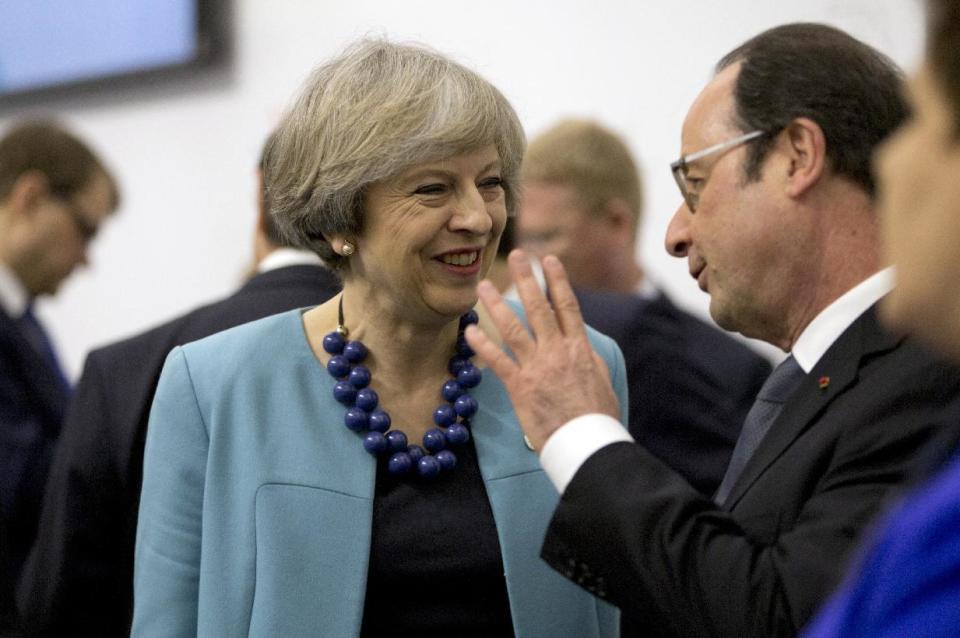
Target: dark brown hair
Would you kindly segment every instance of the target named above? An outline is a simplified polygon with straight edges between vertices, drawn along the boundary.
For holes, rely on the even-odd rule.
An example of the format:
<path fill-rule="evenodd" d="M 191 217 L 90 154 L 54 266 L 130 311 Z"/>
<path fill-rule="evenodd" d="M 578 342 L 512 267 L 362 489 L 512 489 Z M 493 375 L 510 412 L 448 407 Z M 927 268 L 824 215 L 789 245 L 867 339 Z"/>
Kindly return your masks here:
<path fill-rule="evenodd" d="M 943 94 L 953 111 L 955 134 L 960 139 L 960 0 L 928 0 L 927 7 L 928 18 L 927 55 L 932 72 L 943 90 Z"/>
<path fill-rule="evenodd" d="M 47 120 L 33 120 L 20 123 L 11 128 L 0 140 L 0 201 L 7 199 L 18 177 L 30 171 L 38 171 L 47 178 L 51 194 L 68 199 L 87 187 L 98 172 L 109 180 L 111 191 L 111 211 L 119 206 L 119 193 L 116 183 L 101 161 L 86 144 L 55 122 Z"/>
<path fill-rule="evenodd" d="M 749 40 L 726 55 L 717 65 L 718 72 L 735 63 L 742 63 L 734 91 L 738 124 L 744 131 L 761 130 L 769 133 L 749 146 L 745 169 L 748 180 L 758 179 L 761 166 L 772 144 L 773 136 L 799 117 L 808 117 L 820 126 L 826 138 L 828 160 L 833 171 L 852 180 L 872 195 L 875 187 L 870 168 L 872 154 L 876 146 L 907 117 L 908 109 L 902 95 L 902 73 L 890 59 L 869 46 L 838 29 L 821 24 L 795 23 L 770 29 Z"/>

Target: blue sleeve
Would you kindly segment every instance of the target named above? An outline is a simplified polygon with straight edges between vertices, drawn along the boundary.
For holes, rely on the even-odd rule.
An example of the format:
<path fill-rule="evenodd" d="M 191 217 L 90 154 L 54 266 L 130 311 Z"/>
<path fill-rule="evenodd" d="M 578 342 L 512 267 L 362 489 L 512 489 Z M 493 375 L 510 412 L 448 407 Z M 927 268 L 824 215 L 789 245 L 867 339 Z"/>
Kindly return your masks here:
<path fill-rule="evenodd" d="M 625 360 L 621 350 L 615 342 L 611 341 L 614 358 L 613 362 L 609 364 L 612 384 L 620 403 L 620 422 L 626 427 L 628 427 L 628 409 L 629 405 L 628 386 L 626 378 Z"/>
<path fill-rule="evenodd" d="M 197 626 L 203 499 L 209 437 L 200 411 L 183 350 L 177 347 L 169 354 L 160 378 L 150 417 L 145 448 L 144 471 L 137 534 L 134 574 L 134 618 L 132 636 L 196 636 Z"/>
<path fill-rule="evenodd" d="M 819 614 L 803 635 L 807 638 L 860 637 L 893 638 L 902 636 L 953 637 L 960 635 L 960 456 L 951 465 L 890 515 L 880 528 L 867 552 L 851 571 L 849 580 Z"/>

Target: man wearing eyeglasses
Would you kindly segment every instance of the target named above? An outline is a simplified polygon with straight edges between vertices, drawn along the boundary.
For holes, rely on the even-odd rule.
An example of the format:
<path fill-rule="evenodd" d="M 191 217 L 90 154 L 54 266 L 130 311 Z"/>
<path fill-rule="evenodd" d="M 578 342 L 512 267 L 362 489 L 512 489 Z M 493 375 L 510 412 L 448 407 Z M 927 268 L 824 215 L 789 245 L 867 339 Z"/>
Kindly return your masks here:
<path fill-rule="evenodd" d="M 796 634 L 836 584 L 859 537 L 882 504 L 906 482 L 914 454 L 940 430 L 960 422 L 960 374 L 905 339 L 881 330 L 873 307 L 892 287 L 892 272 L 882 265 L 870 167 L 870 152 L 905 118 L 899 71 L 884 56 L 836 29 L 820 25 L 794 24 L 766 31 L 728 54 L 689 111 L 682 132 L 682 158 L 671 166 L 684 199 L 667 231 L 666 246 L 674 256 L 687 258 L 691 275 L 710 296 L 710 315 L 724 328 L 777 345 L 790 355 L 771 375 L 748 414 L 723 481 L 712 499 L 701 495 L 632 440 L 615 418 L 617 406 L 605 370 L 589 355 L 577 306 L 558 261 L 543 260 L 555 312 L 551 312 L 519 253 L 510 257 L 533 336 L 521 328 L 495 293 L 482 283 L 478 290 L 516 359 L 507 356 L 475 328 L 466 333 L 469 342 L 505 383 L 526 434 L 562 497 L 543 544 L 543 559 L 572 580 L 630 612 L 644 636 L 779 636 Z"/>
<path fill-rule="evenodd" d="M 0 140 L 0 636 L 14 625 L 13 590 L 35 534 L 43 488 L 53 446 L 58 434 L 70 388 L 48 337 L 32 310 L 35 298 L 53 294 L 75 268 L 87 262 L 87 247 L 102 223 L 118 206 L 118 192 L 115 182 L 96 155 L 79 139 L 52 122 L 32 121 L 13 126 Z"/>
<path fill-rule="evenodd" d="M 516 222 L 519 245 L 534 258 L 552 254 L 562 261 L 586 322 L 615 340 L 625 356 L 630 401 L 628 429 L 634 439 L 706 494 L 712 494 L 720 484 L 744 419 L 758 391 L 771 370 L 770 364 L 743 344 L 677 307 L 637 263 L 636 246 L 642 206 L 641 178 L 627 145 L 617 134 L 592 120 L 564 119 L 530 140 L 522 165 L 523 198 Z"/>

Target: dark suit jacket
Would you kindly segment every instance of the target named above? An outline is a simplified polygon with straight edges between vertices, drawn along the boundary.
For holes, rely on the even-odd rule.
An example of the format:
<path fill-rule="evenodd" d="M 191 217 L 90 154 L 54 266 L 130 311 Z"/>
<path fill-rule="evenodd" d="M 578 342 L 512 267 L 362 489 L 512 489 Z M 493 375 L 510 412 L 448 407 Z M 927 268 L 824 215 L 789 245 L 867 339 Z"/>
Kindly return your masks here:
<path fill-rule="evenodd" d="M 0 308 L 0 636 L 13 625 L 15 615 L 14 590 L 17 578 L 35 535 L 42 494 L 54 443 L 58 434 L 68 398 L 55 370 L 31 346 L 15 321 Z"/>
<path fill-rule="evenodd" d="M 336 276 L 321 266 L 297 265 L 257 274 L 233 295 L 132 338 L 90 352 L 76 394 L 70 406 L 45 493 L 39 535 L 20 583 L 18 602 L 27 635 L 127 636 L 132 615 L 132 569 L 146 427 L 155 388 L 164 360 L 172 348 L 228 328 L 286 310 L 322 303 L 340 290 Z"/>
<path fill-rule="evenodd" d="M 771 368 L 768 361 L 720 330 L 679 309 L 663 294 L 647 299 L 640 296 L 578 291 L 577 296 L 586 323 L 613 338 L 624 352 L 629 388 L 629 431 L 636 441 L 679 473 L 704 494 L 712 496 L 721 482 L 744 420 Z"/>
<path fill-rule="evenodd" d="M 883 503 L 904 481 L 915 454 L 937 430 L 960 421 L 960 373 L 905 340 L 882 332 L 872 309 L 851 325 L 826 353 L 790 399 L 742 473 L 724 507 L 719 508 L 640 446 L 614 443 L 598 451 L 581 467 L 564 493 L 546 536 L 542 557 L 556 569 L 635 615 L 651 636 L 778 636 L 795 634 L 834 587 L 861 532 Z"/>

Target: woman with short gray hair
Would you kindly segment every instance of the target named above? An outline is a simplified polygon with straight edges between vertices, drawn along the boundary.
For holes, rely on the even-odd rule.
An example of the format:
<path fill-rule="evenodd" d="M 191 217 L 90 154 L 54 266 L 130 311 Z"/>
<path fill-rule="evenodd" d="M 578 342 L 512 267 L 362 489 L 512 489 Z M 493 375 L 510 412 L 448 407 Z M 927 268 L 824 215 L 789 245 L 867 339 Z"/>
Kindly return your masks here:
<path fill-rule="evenodd" d="M 558 497 L 526 443 L 502 384 L 493 373 L 474 364 L 462 330 L 473 322 L 493 330 L 477 303 L 476 287 L 494 259 L 506 219 L 517 208 L 517 177 L 525 143 L 518 117 L 500 92 L 474 72 L 424 47 L 366 40 L 317 69 L 286 116 L 266 157 L 265 179 L 274 216 L 292 242 L 313 250 L 342 275 L 344 292 L 321 306 L 266 318 L 172 351 L 161 378 L 149 426 L 137 543 L 134 635 L 511 636 L 576 637 L 617 635 L 616 610 L 551 571 L 538 557 L 540 543 Z M 610 339 L 592 333 L 593 344 L 609 368 L 625 406 L 623 357 Z"/>

